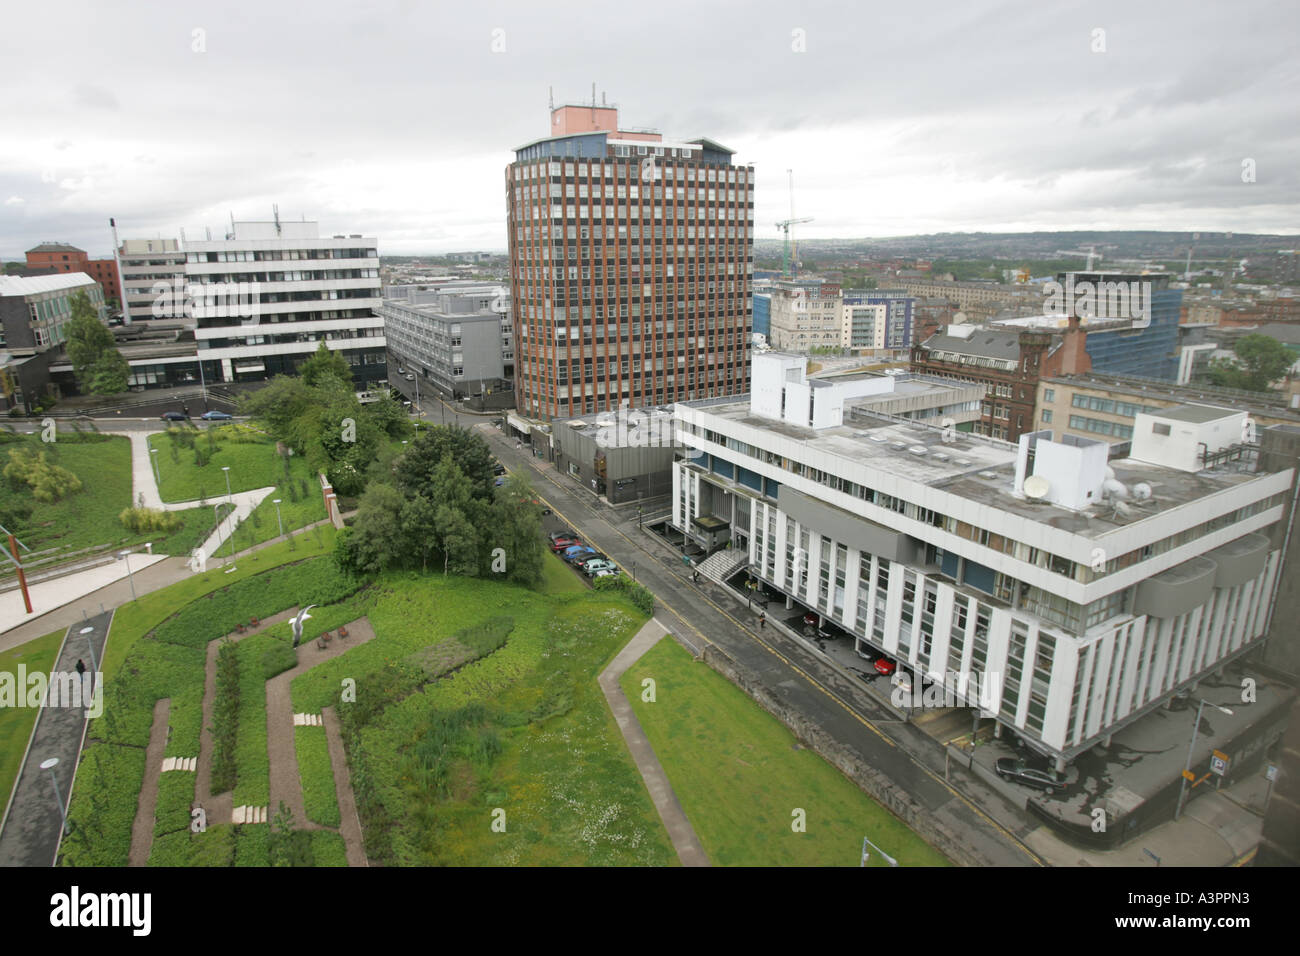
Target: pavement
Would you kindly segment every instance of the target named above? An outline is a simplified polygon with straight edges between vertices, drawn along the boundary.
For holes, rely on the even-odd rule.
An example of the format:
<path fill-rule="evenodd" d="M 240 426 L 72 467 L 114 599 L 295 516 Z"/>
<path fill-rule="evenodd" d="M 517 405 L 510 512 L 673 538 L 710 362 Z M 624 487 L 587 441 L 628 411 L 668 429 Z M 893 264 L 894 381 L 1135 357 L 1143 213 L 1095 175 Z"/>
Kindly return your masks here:
<path fill-rule="evenodd" d="M 79 600 L 116 582 L 121 582 L 130 596 L 128 574 L 135 575 L 166 560 L 166 556 L 132 551 L 127 558 L 28 586 L 33 610 L 27 613 L 21 590 L 16 588 L 0 594 L 0 651 L 24 640 L 9 641 L 10 632 L 23 627 L 27 622 L 42 618 L 50 612 Z M 36 637 L 68 625 L 75 619 L 81 619 L 80 612 L 31 636 Z"/>
<path fill-rule="evenodd" d="M 651 618 L 619 652 L 598 678 L 599 684 L 673 845 L 683 866 L 711 866 L 710 861 L 680 803 L 619 682 L 625 672 L 669 632 L 658 620 Z"/>
<path fill-rule="evenodd" d="M 66 700 L 52 685 L 47 689 L 9 804 L 0 827 L 0 866 L 53 866 L 63 834 L 61 817 L 71 800 L 71 790 L 88 723 L 86 700 Z M 71 677 L 79 688 L 83 679 L 93 692 L 98 684 L 93 662 L 101 661 L 111 616 L 111 610 L 69 628 L 52 670 Z M 75 667 L 79 659 L 86 661 L 86 677 L 77 679 Z M 39 766 L 50 758 L 58 759 L 51 771 Z"/>

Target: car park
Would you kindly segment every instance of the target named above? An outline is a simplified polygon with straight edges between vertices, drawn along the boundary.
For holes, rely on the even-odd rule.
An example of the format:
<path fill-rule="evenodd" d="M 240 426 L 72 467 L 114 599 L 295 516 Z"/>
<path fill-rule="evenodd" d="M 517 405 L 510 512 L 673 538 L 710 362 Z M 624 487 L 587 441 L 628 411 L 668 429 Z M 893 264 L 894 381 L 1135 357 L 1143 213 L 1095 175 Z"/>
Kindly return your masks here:
<path fill-rule="evenodd" d="M 217 410 L 210 410 L 201 416 L 202 419 L 208 421 L 226 421 L 230 420 L 234 417 L 227 413 Z"/>
<path fill-rule="evenodd" d="M 1038 789 L 1049 794 L 1065 789 L 1066 783 L 1048 771 L 1034 767 L 1019 758 L 1005 757 L 995 761 L 995 771 L 1005 780 Z"/>
<path fill-rule="evenodd" d="M 161 420 L 166 421 L 189 421 L 189 416 L 181 412 L 170 411 L 165 413 L 161 416 Z"/>
<path fill-rule="evenodd" d="M 612 570 L 617 567 L 614 563 L 604 558 L 594 558 L 585 562 L 581 565 L 583 572 L 590 576 L 598 571 L 605 570 Z"/>

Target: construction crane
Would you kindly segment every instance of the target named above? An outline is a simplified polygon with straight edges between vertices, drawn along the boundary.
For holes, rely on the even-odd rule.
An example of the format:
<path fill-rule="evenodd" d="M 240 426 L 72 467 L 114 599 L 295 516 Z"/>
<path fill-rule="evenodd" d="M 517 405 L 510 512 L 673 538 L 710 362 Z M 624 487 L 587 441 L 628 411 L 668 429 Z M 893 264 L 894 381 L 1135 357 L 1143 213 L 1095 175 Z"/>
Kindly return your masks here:
<path fill-rule="evenodd" d="M 1099 261 L 1104 258 L 1103 253 L 1096 252 L 1096 246 L 1094 245 L 1087 250 L 1056 250 L 1054 255 L 1082 255 L 1087 257 L 1087 262 L 1085 271 L 1092 272 L 1094 259 Z"/>
<path fill-rule="evenodd" d="M 790 226 L 814 221 L 812 217 L 792 219 L 777 222 L 776 226 L 784 230 L 783 272 L 793 278 L 793 262 L 791 258 L 791 239 Z"/>
<path fill-rule="evenodd" d="M 789 182 L 790 216 L 787 220 L 777 222 L 776 226 L 784 231 L 783 264 L 783 272 L 793 279 L 797 258 L 797 246 L 794 250 L 796 255 L 792 256 L 792 249 L 791 226 L 814 221 L 812 217 L 795 218 L 794 214 L 792 170 L 787 170 Z"/>

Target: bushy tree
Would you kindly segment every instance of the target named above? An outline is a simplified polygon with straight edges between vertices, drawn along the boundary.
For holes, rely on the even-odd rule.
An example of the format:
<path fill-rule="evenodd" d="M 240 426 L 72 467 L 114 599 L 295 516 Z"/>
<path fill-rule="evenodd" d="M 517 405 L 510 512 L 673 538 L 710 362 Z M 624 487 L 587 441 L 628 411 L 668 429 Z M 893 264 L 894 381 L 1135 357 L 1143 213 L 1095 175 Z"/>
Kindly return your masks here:
<path fill-rule="evenodd" d="M 68 495 L 81 490 L 82 484 L 79 478 L 69 470 L 49 462 L 45 451 L 34 454 L 17 449 L 11 449 L 9 453 L 10 459 L 4 470 L 4 475 L 13 487 L 28 486 L 36 500 L 45 503 L 52 503 Z"/>
<path fill-rule="evenodd" d="M 72 317 L 68 324 L 66 348 L 79 388 L 88 394 L 103 395 L 115 394 L 126 390 L 129 374 L 129 365 L 116 346 L 112 333 L 99 318 L 85 293 L 80 291 L 71 298 Z"/>
<path fill-rule="evenodd" d="M 304 362 L 299 369 L 299 374 L 304 384 L 310 388 L 320 385 L 326 377 L 334 378 L 351 389 L 352 384 L 352 375 L 350 366 L 342 353 L 329 349 L 327 344 L 323 339 L 314 354 Z"/>
<path fill-rule="evenodd" d="M 1235 358 L 1217 359 L 1211 362 L 1207 374 L 1210 381 L 1217 386 L 1252 391 L 1267 391 L 1275 381 L 1281 378 L 1297 359 L 1297 355 L 1276 339 L 1260 334 L 1243 336 L 1234 346 Z"/>

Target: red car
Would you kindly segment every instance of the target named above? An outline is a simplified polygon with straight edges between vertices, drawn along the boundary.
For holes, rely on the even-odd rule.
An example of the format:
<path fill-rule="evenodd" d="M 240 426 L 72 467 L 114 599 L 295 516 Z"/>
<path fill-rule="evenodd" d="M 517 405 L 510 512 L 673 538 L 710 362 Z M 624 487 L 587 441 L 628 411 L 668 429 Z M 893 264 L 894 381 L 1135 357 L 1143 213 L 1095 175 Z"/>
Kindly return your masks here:
<path fill-rule="evenodd" d="M 885 656 L 881 656 L 874 661 L 874 668 L 876 672 L 884 676 L 892 675 L 896 669 L 896 663 Z"/>
<path fill-rule="evenodd" d="M 579 539 L 571 537 L 562 537 L 553 541 L 551 545 L 551 550 L 558 554 L 571 547 L 583 544 Z"/>
<path fill-rule="evenodd" d="M 819 623 L 819 616 L 813 612 L 807 612 L 803 618 L 803 624 L 812 627 L 816 627 Z"/>

